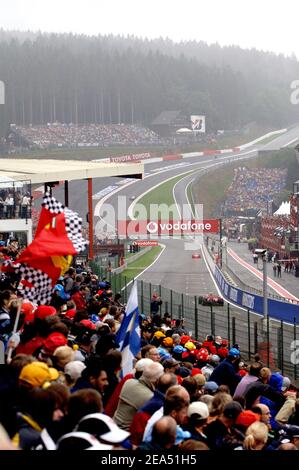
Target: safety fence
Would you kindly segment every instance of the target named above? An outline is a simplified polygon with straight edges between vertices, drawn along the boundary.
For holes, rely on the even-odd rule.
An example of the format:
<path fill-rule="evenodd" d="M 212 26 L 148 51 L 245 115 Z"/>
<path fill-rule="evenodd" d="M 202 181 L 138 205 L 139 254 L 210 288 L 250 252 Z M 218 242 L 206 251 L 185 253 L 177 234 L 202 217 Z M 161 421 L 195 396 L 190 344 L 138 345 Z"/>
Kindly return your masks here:
<path fill-rule="evenodd" d="M 137 279 L 138 297 L 140 313 L 149 316 L 151 311 L 151 300 L 155 292 L 162 300 L 160 311 L 161 316 L 168 312 L 172 319 L 184 319 L 184 324 L 192 336 L 202 342 L 208 334 L 219 335 L 228 340 L 230 346 L 237 344 L 245 360 L 253 360 L 255 354 L 259 354 L 263 362 L 272 369 L 281 371 L 281 373 L 288 376 L 296 383 L 298 378 L 299 350 L 299 325 L 294 317 L 293 322 L 288 323 L 269 318 L 264 322 L 263 316 L 255 313 L 248 309 L 239 308 L 224 301 L 224 306 L 212 305 L 201 305 L 199 296 L 192 296 L 177 292 L 167 288 Z M 111 286 L 114 292 L 122 292 L 124 303 L 128 300 L 132 285 L 125 276 L 120 275 L 110 275 Z M 298 341 L 298 350 L 296 355 L 296 345 Z"/>

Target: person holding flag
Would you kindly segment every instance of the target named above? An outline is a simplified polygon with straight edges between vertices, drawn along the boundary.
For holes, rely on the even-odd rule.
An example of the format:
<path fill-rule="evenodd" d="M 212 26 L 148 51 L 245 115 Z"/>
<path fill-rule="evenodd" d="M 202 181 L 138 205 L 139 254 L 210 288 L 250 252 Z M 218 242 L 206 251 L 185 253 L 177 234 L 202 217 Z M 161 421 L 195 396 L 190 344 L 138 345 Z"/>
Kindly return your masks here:
<path fill-rule="evenodd" d="M 121 378 L 130 373 L 132 373 L 134 367 L 133 362 L 135 357 L 141 349 L 141 337 L 139 323 L 138 298 L 137 289 L 137 284 L 133 280 L 133 284 L 126 308 L 125 315 L 117 334 L 116 340 L 119 345 L 119 350 L 122 354 L 122 363 Z"/>
<path fill-rule="evenodd" d="M 25 299 L 39 305 L 44 305 L 50 303 L 52 297 L 53 291 L 59 277 L 63 275 L 69 268 L 72 261 L 72 256 L 79 253 L 85 249 L 87 243 L 82 236 L 82 219 L 74 212 L 64 206 L 52 196 L 48 193 L 45 193 L 43 200 L 41 213 L 33 242 L 19 254 L 15 260 L 6 260 L 1 267 L 2 272 L 15 274 L 18 279 L 17 292 Z M 7 351 L 7 360 L 10 361 L 12 350 L 17 344 L 17 326 L 19 321 L 21 309 L 21 302 L 19 302 L 18 310 Z"/>
<path fill-rule="evenodd" d="M 82 219 L 74 212 L 64 206 L 52 196 L 48 193 L 45 193 L 43 200 L 41 213 L 33 242 L 26 248 L 21 253 L 14 261 L 9 260 L 4 263 L 2 267 L 2 271 L 14 271 L 20 278 L 18 290 L 25 298 L 38 304 L 45 304 L 51 301 L 52 293 L 53 289 L 57 282 L 58 278 L 64 274 L 69 268 L 72 260 L 72 256 L 79 253 L 85 249 L 87 243 L 82 236 Z"/>

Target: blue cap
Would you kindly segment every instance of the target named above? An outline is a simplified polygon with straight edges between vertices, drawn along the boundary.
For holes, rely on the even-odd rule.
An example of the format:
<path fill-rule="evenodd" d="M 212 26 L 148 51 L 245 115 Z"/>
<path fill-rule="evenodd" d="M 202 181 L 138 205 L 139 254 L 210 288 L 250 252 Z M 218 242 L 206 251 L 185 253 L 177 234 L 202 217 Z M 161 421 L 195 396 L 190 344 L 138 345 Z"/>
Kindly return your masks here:
<path fill-rule="evenodd" d="M 236 348 L 232 348 L 229 350 L 229 354 L 228 355 L 232 357 L 236 357 L 235 358 L 240 356 L 240 351 Z"/>
<path fill-rule="evenodd" d="M 216 393 L 219 387 L 217 383 L 213 381 L 207 381 L 204 386 L 204 390 L 205 392 Z"/>
<path fill-rule="evenodd" d="M 59 297 L 63 299 L 64 300 L 68 300 L 70 299 L 70 295 L 65 293 L 64 288 L 61 284 L 57 284 L 54 288 L 54 291 L 58 291 L 58 293 Z"/>
<path fill-rule="evenodd" d="M 161 359 L 163 359 L 163 360 L 171 357 L 171 354 L 163 348 L 162 347 L 158 347 L 157 349 L 160 355 Z"/>
<path fill-rule="evenodd" d="M 174 354 L 175 353 L 178 353 L 179 354 L 184 352 L 188 350 L 186 349 L 181 345 L 176 345 L 173 349 Z"/>

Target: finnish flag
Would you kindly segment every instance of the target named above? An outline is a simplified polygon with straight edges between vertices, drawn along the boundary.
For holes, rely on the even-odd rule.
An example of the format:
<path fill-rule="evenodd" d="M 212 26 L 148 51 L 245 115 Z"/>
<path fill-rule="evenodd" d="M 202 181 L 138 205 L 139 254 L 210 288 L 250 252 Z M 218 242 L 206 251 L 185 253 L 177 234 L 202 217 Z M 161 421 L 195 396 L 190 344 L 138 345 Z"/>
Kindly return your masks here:
<path fill-rule="evenodd" d="M 128 301 L 124 318 L 118 331 L 116 340 L 119 344 L 119 350 L 122 354 L 122 366 L 121 377 L 133 372 L 133 360 L 140 350 L 141 344 L 139 321 L 138 300 L 137 287 L 137 283 L 134 282 Z"/>

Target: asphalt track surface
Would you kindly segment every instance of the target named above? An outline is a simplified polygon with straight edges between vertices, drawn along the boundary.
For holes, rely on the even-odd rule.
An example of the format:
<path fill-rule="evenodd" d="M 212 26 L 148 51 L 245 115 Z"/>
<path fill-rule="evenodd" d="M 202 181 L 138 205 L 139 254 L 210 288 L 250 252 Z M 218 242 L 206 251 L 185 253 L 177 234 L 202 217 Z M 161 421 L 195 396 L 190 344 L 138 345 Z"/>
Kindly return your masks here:
<path fill-rule="evenodd" d="M 145 180 L 136 180 L 128 186 L 122 187 L 121 183 L 126 183 L 118 178 L 98 178 L 93 180 L 93 195 L 100 193 L 98 199 L 94 198 L 94 209 L 95 213 L 94 222 L 95 227 L 99 220 L 98 213 L 101 191 L 108 187 L 114 186 L 114 189 L 120 188 L 116 195 L 112 192 L 106 196 L 106 202 L 116 208 L 118 203 L 118 196 L 126 196 L 127 208 L 132 204 L 131 197 L 136 198 L 168 178 L 177 176 L 191 170 L 195 172 L 181 180 L 174 188 L 174 198 L 179 205 L 187 202 L 186 187 L 191 181 L 205 169 L 221 162 L 230 161 L 246 155 L 251 158 L 257 155 L 258 150 L 266 150 L 279 149 L 295 140 L 299 134 L 299 126 L 296 126 L 265 145 L 257 144 L 242 151 L 217 157 L 209 156 L 167 162 L 163 161 L 145 165 Z M 198 241 L 193 248 L 190 240 L 166 239 L 161 242 L 167 247 L 159 258 L 139 279 L 166 287 L 178 292 L 191 295 L 200 295 L 210 292 L 216 292 L 215 284 L 202 257 L 198 259 L 192 259 L 192 252 L 201 253 Z M 87 209 L 87 182 L 75 181 L 69 183 L 69 206 L 80 214 L 85 221 Z M 53 192 L 59 199 L 63 200 L 63 188 L 58 188 Z"/>

